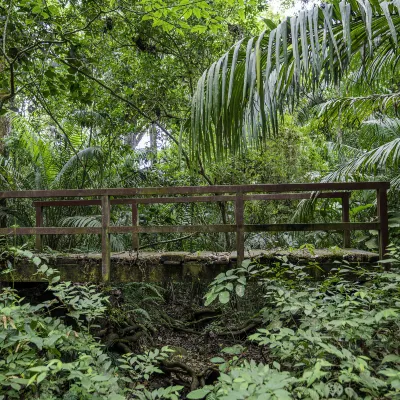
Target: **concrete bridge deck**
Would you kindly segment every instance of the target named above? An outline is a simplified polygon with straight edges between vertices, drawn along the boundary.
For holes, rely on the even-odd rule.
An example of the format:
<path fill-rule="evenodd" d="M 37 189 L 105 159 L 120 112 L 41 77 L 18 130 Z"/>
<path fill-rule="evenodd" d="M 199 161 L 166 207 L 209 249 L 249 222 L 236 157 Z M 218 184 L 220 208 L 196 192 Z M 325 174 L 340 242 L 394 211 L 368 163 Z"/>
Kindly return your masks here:
<path fill-rule="evenodd" d="M 193 253 L 185 252 L 129 252 L 111 254 L 110 281 L 115 283 L 120 282 L 145 281 L 152 282 L 183 281 L 192 282 L 200 281 L 209 282 L 219 273 L 235 267 L 237 262 L 237 252 L 197 252 Z M 345 259 L 354 265 L 372 265 L 378 261 L 378 254 L 361 250 L 349 249 L 317 249 L 311 253 L 307 249 L 290 251 L 275 249 L 273 250 L 252 250 L 245 253 L 245 259 L 255 259 L 266 264 L 278 261 L 277 257 L 286 255 L 291 262 L 295 264 L 307 265 L 310 261 L 317 262 L 326 271 L 337 265 L 333 261 Z M 90 253 L 88 254 L 59 254 L 55 255 L 39 254 L 39 256 L 48 259 L 48 265 L 59 270 L 62 280 L 78 282 L 102 282 L 102 255 L 98 253 Z M 36 267 L 30 262 L 24 259 L 17 259 L 13 261 L 14 267 L 13 277 L 6 274 L 0 274 L 0 282 L 36 282 L 41 281 L 40 276 L 35 275 Z M 0 269 L 6 269 L 6 259 L 0 262 Z"/>

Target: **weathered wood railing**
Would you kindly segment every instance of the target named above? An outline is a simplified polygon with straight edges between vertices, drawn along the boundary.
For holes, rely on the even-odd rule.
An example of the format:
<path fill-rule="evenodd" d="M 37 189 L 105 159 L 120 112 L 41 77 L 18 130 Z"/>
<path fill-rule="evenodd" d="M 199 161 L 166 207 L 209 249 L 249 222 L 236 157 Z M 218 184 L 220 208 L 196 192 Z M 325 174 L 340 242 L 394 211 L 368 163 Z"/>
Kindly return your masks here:
<path fill-rule="evenodd" d="M 0 229 L 0 235 L 36 235 L 36 248 L 42 250 L 42 234 L 100 234 L 102 238 L 102 273 L 104 281 L 110 279 L 110 234 L 132 233 L 133 249 L 137 250 L 139 246 L 139 233 L 201 233 L 236 232 L 237 263 L 244 259 L 244 232 L 320 231 L 344 231 L 344 248 L 350 247 L 350 230 L 379 230 L 379 247 L 380 257 L 384 256 L 388 241 L 387 191 L 389 187 L 389 182 L 352 182 L 348 183 L 267 184 L 219 186 L 106 189 L 48 190 L 0 192 L 0 199 L 14 199 L 18 198 L 47 199 L 64 197 L 81 199 L 33 201 L 36 211 L 36 227 L 12 227 Z M 245 201 L 264 200 L 284 200 L 309 199 L 311 198 L 336 198 L 342 200 L 342 221 L 333 223 L 244 224 L 244 205 Z M 195 202 L 235 202 L 235 224 L 166 226 L 139 226 L 138 211 L 137 204 L 164 203 L 192 203 Z M 92 206 L 101 206 L 102 214 L 102 227 L 43 227 L 43 207 Z M 377 222 L 358 223 L 350 222 L 349 200 L 352 191 L 375 190 L 377 194 Z M 132 226 L 110 226 L 110 206 L 114 204 L 129 204 L 132 208 Z M 98 199 L 86 199 L 95 197 Z M 170 197 L 177 195 L 181 197 Z"/>

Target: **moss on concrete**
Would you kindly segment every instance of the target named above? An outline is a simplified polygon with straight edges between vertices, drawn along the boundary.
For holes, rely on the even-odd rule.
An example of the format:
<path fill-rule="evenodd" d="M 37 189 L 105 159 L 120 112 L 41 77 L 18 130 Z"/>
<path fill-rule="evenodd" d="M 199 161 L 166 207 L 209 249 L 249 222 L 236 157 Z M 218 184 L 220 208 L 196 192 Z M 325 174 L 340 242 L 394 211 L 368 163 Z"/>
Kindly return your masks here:
<path fill-rule="evenodd" d="M 111 255 L 111 271 L 110 278 L 111 282 L 122 282 L 139 281 L 158 282 L 179 281 L 196 282 L 201 281 L 209 283 L 218 273 L 236 267 L 236 253 L 215 253 L 209 252 L 187 253 L 183 252 L 161 253 L 148 253 L 120 253 Z M 306 265 L 311 262 L 317 262 L 323 270 L 327 271 L 335 265 L 333 261 L 345 259 L 354 264 L 370 265 L 378 260 L 378 254 L 352 249 L 319 249 L 312 252 L 303 249 L 290 252 L 285 250 L 254 250 L 246 254 L 246 258 L 253 258 L 267 264 L 277 261 L 277 256 L 287 256 L 292 263 Z M 102 282 L 101 265 L 101 254 L 95 254 L 78 255 L 76 254 L 64 255 L 40 255 L 48 258 L 48 265 L 59 270 L 62 280 L 68 280 L 78 282 Z M 35 275 L 36 269 L 33 264 L 22 259 L 18 259 L 14 261 L 14 275 L 0 275 L 0 281 L 31 282 L 36 282 L 41 280 L 39 276 Z M 6 269 L 6 259 L 0 262 L 0 269 Z"/>

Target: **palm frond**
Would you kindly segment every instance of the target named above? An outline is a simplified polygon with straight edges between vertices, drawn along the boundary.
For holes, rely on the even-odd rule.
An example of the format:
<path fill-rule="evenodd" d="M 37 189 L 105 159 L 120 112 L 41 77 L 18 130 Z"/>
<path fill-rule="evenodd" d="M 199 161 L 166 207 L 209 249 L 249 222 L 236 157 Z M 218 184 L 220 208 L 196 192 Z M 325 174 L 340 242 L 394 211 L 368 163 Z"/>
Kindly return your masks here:
<path fill-rule="evenodd" d="M 400 92 L 384 94 L 374 94 L 365 96 L 351 97 L 339 97 L 327 101 L 320 106 L 319 116 L 324 115 L 331 120 L 338 118 L 349 120 L 356 119 L 360 122 L 368 118 L 377 113 L 381 113 L 397 104 L 400 99 Z"/>
<path fill-rule="evenodd" d="M 101 215 L 91 215 L 89 216 L 77 216 L 67 217 L 61 220 L 61 224 L 62 226 L 71 227 L 101 227 Z"/>
<path fill-rule="evenodd" d="M 300 201 L 296 208 L 296 210 L 292 218 L 293 223 L 294 222 L 304 222 L 308 221 L 313 220 L 313 218 L 315 210 L 316 198 L 312 198 L 314 199 L 304 199 Z"/>
<path fill-rule="evenodd" d="M 336 152 L 341 160 L 346 160 L 361 156 L 364 152 L 362 149 L 345 144 L 340 141 L 336 141 L 338 142 L 328 142 L 327 144 L 329 152 Z"/>
<path fill-rule="evenodd" d="M 398 166 L 400 161 L 400 138 L 397 138 L 365 153 L 353 159 L 347 163 L 339 167 L 336 172 L 336 177 L 339 178 L 347 177 L 361 173 L 375 173 L 379 169 L 386 169 Z"/>
<path fill-rule="evenodd" d="M 193 98 L 190 143 L 193 159 L 199 156 L 204 159 L 224 158 L 230 153 L 242 152 L 249 145 L 262 145 L 267 137 L 278 133 L 279 122 L 278 115 L 294 105 L 299 99 L 300 88 L 311 90 L 337 83 L 352 66 L 359 71 L 359 79 L 371 78 L 394 68 L 398 58 L 397 33 L 400 29 L 400 15 L 397 1 L 381 3 L 370 0 L 357 1 L 335 0 L 330 4 L 324 3 L 285 20 L 272 29 L 268 29 L 256 38 L 240 41 L 206 71 L 199 81 Z M 359 102 L 377 102 L 388 108 L 400 95 L 388 93 L 383 98 L 357 99 L 350 98 L 340 102 L 331 101 L 328 107 L 351 107 L 356 110 Z"/>
<path fill-rule="evenodd" d="M 368 141 L 370 143 L 377 143 L 382 144 L 390 140 L 400 137 L 400 119 L 396 118 L 391 118 L 386 116 L 382 118 L 373 118 L 362 122 L 363 128 L 360 133 L 365 133 L 365 141 Z"/>
<path fill-rule="evenodd" d="M 63 218 L 61 221 L 61 226 L 74 227 L 95 227 L 100 228 L 102 225 L 101 219 L 101 215 L 90 215 L 88 216 L 75 216 Z M 110 239 L 111 247 L 112 251 L 120 252 L 125 250 L 124 248 L 124 244 L 122 240 L 120 235 L 111 235 Z"/>
<path fill-rule="evenodd" d="M 30 188 L 43 189 L 48 187 L 49 182 L 51 182 L 58 173 L 58 167 L 55 161 L 55 155 L 49 143 L 48 136 L 46 139 L 42 139 L 38 133 L 38 128 L 31 125 L 30 121 L 25 118 L 21 114 L 10 113 L 10 117 L 12 122 L 13 131 L 18 133 L 16 139 L 19 143 L 17 154 L 13 154 L 14 158 L 19 158 L 20 155 L 24 158 L 29 157 L 28 163 L 23 163 L 26 164 L 31 165 L 33 174 L 35 179 L 29 181 L 29 186 L 23 186 L 26 188 Z M 31 182 L 35 182 L 35 186 L 32 187 Z M 21 148 L 23 152 L 19 154 Z"/>
<path fill-rule="evenodd" d="M 10 159 L 0 156 L 0 187 L 4 190 L 21 190 L 25 188 L 29 188 L 31 180 L 30 179 L 30 174 L 26 175 L 22 173 L 15 167 Z"/>
<path fill-rule="evenodd" d="M 53 188 L 57 186 L 67 173 L 71 173 L 71 171 L 79 166 L 80 168 L 82 160 L 89 161 L 95 159 L 100 160 L 103 154 L 102 149 L 96 146 L 92 146 L 94 147 L 89 147 L 82 150 L 68 160 L 61 169 L 51 184 Z M 70 180 L 70 175 L 67 179 Z"/>

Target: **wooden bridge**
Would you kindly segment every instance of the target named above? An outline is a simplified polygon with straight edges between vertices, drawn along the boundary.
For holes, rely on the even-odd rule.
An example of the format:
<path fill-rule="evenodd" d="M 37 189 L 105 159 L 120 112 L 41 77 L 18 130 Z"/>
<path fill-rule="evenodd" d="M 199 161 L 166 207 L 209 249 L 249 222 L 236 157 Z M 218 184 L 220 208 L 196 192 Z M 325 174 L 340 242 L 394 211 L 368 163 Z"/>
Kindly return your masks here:
<path fill-rule="evenodd" d="M 391 187 L 388 182 L 352 182 L 348 183 L 267 184 L 218 186 L 135 188 L 56 190 L 44 190 L 0 192 L 0 199 L 8 199 L 29 198 L 34 200 L 32 205 L 36 208 L 36 227 L 9 227 L 0 229 L 0 235 L 36 235 L 36 249 L 42 251 L 42 235 L 51 235 L 100 234 L 102 239 L 101 268 L 102 281 L 110 281 L 111 259 L 110 234 L 132 233 L 132 247 L 136 252 L 139 247 L 139 233 L 197 233 L 236 232 L 236 262 L 240 263 L 245 257 L 244 236 L 246 232 L 324 231 L 343 231 L 343 248 L 350 248 L 350 230 L 377 230 L 379 234 L 379 256 L 383 258 L 388 242 L 387 190 Z M 340 222 L 326 223 L 246 224 L 244 220 L 244 203 L 250 201 L 313 199 L 319 198 L 342 199 L 342 217 Z M 169 203 L 194 203 L 196 202 L 233 202 L 235 206 L 235 224 L 163 226 L 140 226 L 138 216 L 138 204 Z M 43 226 L 43 207 L 92 206 L 101 206 L 102 227 L 53 227 Z M 352 191 L 376 190 L 377 202 L 377 217 L 375 222 L 350 222 L 350 211 L 349 204 Z M 126 204 L 132 207 L 132 226 L 110 226 L 111 205 Z"/>

